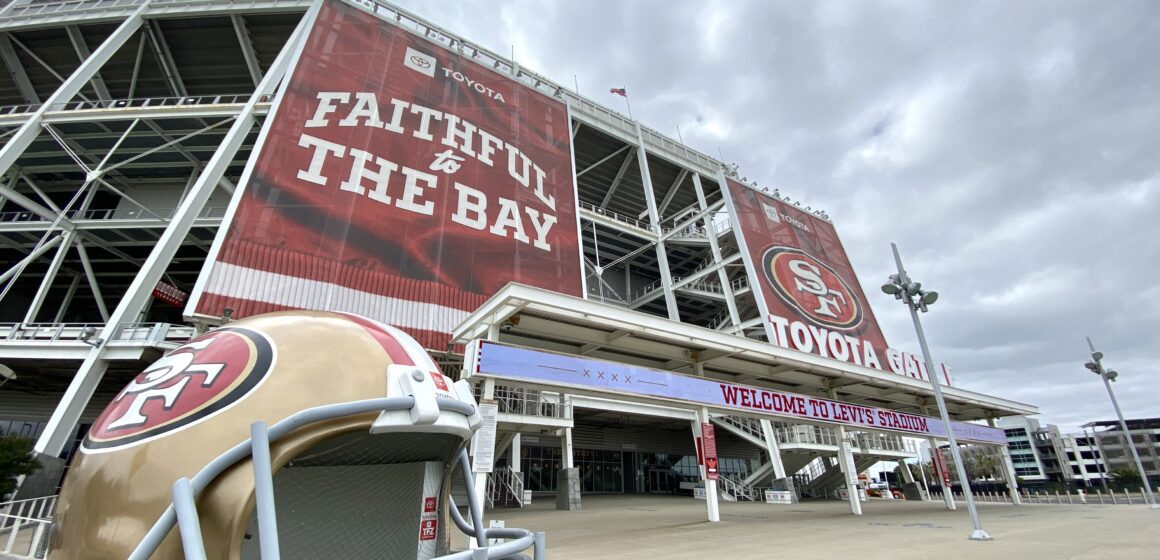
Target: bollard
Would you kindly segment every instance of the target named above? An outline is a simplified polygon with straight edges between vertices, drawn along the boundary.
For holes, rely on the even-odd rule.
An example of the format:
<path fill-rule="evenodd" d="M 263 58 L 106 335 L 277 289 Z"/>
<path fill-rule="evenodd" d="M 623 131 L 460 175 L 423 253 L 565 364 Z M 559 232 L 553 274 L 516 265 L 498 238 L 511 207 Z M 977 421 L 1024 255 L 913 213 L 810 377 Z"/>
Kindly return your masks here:
<path fill-rule="evenodd" d="M 1124 490 L 1126 500 L 1127 500 L 1128 505 L 1132 505 L 1131 496 L 1128 489 Z"/>
<path fill-rule="evenodd" d="M 1109 493 L 1113 505 L 1117 505 L 1116 497 L 1114 491 L 1109 491 Z"/>
<path fill-rule="evenodd" d="M 1097 490 L 1097 495 L 1099 499 L 1099 502 L 1102 506 L 1104 502 L 1103 501 L 1102 491 L 1098 489 Z"/>
<path fill-rule="evenodd" d="M 1058 490 L 1055 491 L 1056 503 L 1058 504 L 1062 504 L 1062 501 Z"/>
<path fill-rule="evenodd" d="M 1072 494 L 1069 490 L 1067 493 L 1067 494 L 1069 502 L 1069 506 L 1073 504 Z"/>

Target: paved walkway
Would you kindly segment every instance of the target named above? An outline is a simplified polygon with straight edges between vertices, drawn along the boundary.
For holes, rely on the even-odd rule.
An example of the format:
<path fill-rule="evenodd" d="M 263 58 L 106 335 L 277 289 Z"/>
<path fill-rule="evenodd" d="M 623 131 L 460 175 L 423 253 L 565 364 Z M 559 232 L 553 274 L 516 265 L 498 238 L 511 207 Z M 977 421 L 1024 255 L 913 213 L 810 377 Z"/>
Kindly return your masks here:
<path fill-rule="evenodd" d="M 849 515 L 848 505 L 836 501 L 810 502 L 790 506 L 721 502 L 721 523 L 707 523 L 705 503 L 691 498 L 636 496 L 584 496 L 582 512 L 555 511 L 553 498 L 543 498 L 524 509 L 499 509 L 486 512 L 485 519 L 503 519 L 508 526 L 547 532 L 549 559 L 640 558 L 650 560 L 700 559 L 798 558 L 887 559 L 892 560 L 945 558 L 990 560 L 1009 559 L 1095 559 L 1160 558 L 1160 512 L 1141 505 L 1040 505 L 978 504 L 983 526 L 996 539 L 987 543 L 967 540 L 971 525 L 964 503 L 955 511 L 947 511 L 941 502 L 868 501 L 861 517 Z M 466 537 L 456 535 L 455 548 L 463 547 Z"/>

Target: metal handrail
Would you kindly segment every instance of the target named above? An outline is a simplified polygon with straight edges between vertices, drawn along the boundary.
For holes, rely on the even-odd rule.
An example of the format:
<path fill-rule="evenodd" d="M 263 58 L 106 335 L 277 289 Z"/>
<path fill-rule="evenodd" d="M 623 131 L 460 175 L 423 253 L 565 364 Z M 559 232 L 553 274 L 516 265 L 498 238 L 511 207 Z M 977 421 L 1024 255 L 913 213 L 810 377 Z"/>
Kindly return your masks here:
<path fill-rule="evenodd" d="M 97 334 L 107 326 L 103 323 L 0 323 L 0 342 L 6 341 L 39 342 L 73 341 L 84 342 L 81 338 L 86 332 Z M 197 335 L 195 327 L 159 322 L 148 323 L 122 323 L 115 326 L 113 333 L 109 338 L 109 342 L 126 341 L 151 341 L 155 342 L 188 340 Z"/>
<path fill-rule="evenodd" d="M 58 111 L 84 111 L 118 109 L 133 109 L 166 108 L 221 105 L 242 105 L 249 101 L 251 94 L 225 94 L 219 95 L 152 97 L 140 97 L 103 100 L 89 100 L 81 99 L 53 104 L 47 109 L 51 112 Z M 15 115 L 33 113 L 45 106 L 40 103 L 33 104 L 21 104 L 0 107 L 0 115 Z M 274 95 L 262 95 L 257 103 L 271 103 Z"/>
<path fill-rule="evenodd" d="M 156 217 L 147 214 L 141 209 L 90 209 L 82 211 L 74 209 L 64 213 L 65 217 L 73 222 L 124 219 L 148 221 L 158 221 Z M 0 222 L 42 222 L 49 223 L 49 221 L 30 211 L 8 211 L 0 213 Z M 224 218 L 227 207 L 204 207 L 197 218 Z M 150 212 L 164 219 L 171 219 L 175 214 L 178 208 L 151 208 Z M 118 213 L 127 214 L 123 216 L 117 216 Z"/>
<path fill-rule="evenodd" d="M 586 210 L 613 220 L 618 221 L 645 231 L 652 232 L 651 226 L 648 222 L 623 215 L 611 210 L 607 210 L 595 204 L 584 201 L 579 201 L 581 209 Z"/>

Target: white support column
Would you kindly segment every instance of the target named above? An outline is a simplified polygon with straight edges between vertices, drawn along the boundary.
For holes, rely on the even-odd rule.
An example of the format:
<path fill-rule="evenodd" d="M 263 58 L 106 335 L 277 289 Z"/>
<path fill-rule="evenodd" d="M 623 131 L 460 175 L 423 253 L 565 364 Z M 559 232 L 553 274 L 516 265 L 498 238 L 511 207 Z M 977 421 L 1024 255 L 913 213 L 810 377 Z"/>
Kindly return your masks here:
<path fill-rule="evenodd" d="M 717 272 L 722 288 L 730 318 L 733 326 L 738 326 L 741 322 L 740 316 L 726 268 L 721 266 Z M 712 213 L 705 216 L 703 221 L 707 232 L 712 256 L 715 263 L 721 263 L 723 259 L 716 233 Z M 704 192 L 699 173 L 693 173 L 693 184 L 701 211 L 708 209 L 707 199 Z"/>
<path fill-rule="evenodd" d="M 851 444 L 847 437 L 847 433 L 844 427 L 838 425 L 837 430 L 839 438 L 839 465 L 842 469 L 846 482 L 848 497 L 851 509 L 852 515 L 862 515 L 862 510 L 860 496 L 857 485 L 857 473 Z"/>
<path fill-rule="evenodd" d="M 637 140 L 638 144 L 637 155 L 650 222 L 651 229 L 657 236 L 656 251 L 669 320 L 680 321 L 679 313 L 672 285 L 672 276 L 669 265 L 664 241 L 661 237 L 661 219 L 659 213 L 647 160 L 647 155 L 640 124 L 636 123 Z"/>
<path fill-rule="evenodd" d="M 1008 445 L 1001 445 L 1000 450 L 1003 465 L 1004 477 L 1006 480 L 1011 498 L 1014 505 L 1022 505 L 1021 498 L 1019 494 L 1017 478 L 1009 450 Z M 988 418 L 988 425 L 993 428 L 997 427 L 994 418 Z M 1083 469 L 1082 464 L 1082 455 L 1080 455 L 1081 463 L 1081 469 Z"/>
<path fill-rule="evenodd" d="M 698 462 L 700 477 L 705 487 L 707 514 L 708 521 L 713 522 L 720 522 L 718 487 L 717 480 L 707 480 L 707 471 L 702 455 L 702 460 Z M 697 413 L 691 425 L 694 437 L 695 449 L 703 451 L 701 439 L 702 433 L 702 423 L 708 423 L 710 416 L 707 408 L 701 408 Z"/>
<path fill-rule="evenodd" d="M 574 461 L 574 453 L 572 431 L 571 427 L 562 428 L 561 437 L 562 457 L 563 461 L 562 468 L 567 469 L 575 468 Z"/>
<path fill-rule="evenodd" d="M 956 510 L 956 506 L 951 489 L 946 479 L 947 473 L 940 473 L 933 454 L 940 453 L 938 441 L 933 438 L 927 438 L 930 447 L 933 475 L 931 476 L 935 477 L 938 484 L 942 489 L 942 493 L 944 501 L 948 510 Z M 944 478 L 938 478 L 941 474 Z"/>
<path fill-rule="evenodd" d="M 474 486 L 476 494 L 476 503 L 481 504 L 481 507 L 486 507 L 487 485 L 488 473 L 474 473 Z M 495 391 L 495 380 L 489 377 L 484 379 L 481 395 L 480 402 L 493 400 Z M 478 450 L 472 448 L 471 453 L 473 458 L 477 455 Z"/>
<path fill-rule="evenodd" d="M 96 75 L 99 70 L 141 27 L 144 21 L 143 15 L 149 8 L 150 2 L 145 0 L 136 11 L 123 22 L 61 85 L 43 104 L 39 109 L 28 118 L 16 133 L 11 136 L 0 150 L 0 175 L 5 174 L 40 133 L 44 115 L 58 105 L 69 101 Z"/>
<path fill-rule="evenodd" d="M 766 450 L 770 459 L 775 478 L 782 479 L 787 477 L 783 461 L 780 456 L 780 451 L 772 421 L 768 419 L 761 419 L 760 422 L 762 428 L 763 438 L 766 446 Z"/>
<path fill-rule="evenodd" d="M 76 234 L 75 231 L 66 231 L 60 236 L 62 240 L 56 254 L 52 260 L 30 305 L 23 320 L 24 323 L 35 323 L 38 315 L 62 265 Z"/>
<path fill-rule="evenodd" d="M 256 107 L 277 85 L 285 74 L 299 43 L 306 34 L 321 4 L 315 3 L 304 17 L 270 68 L 260 85 L 242 109 L 217 150 L 207 163 L 195 186 L 178 208 L 145 262 L 97 338 L 108 340 L 122 323 L 133 321 L 149 299 L 153 288 L 162 277 L 167 266 L 183 243 L 192 225 L 254 125 Z M 104 352 L 107 343 L 92 348 L 67 389 L 35 446 L 36 452 L 57 456 L 72 436 L 78 420 L 107 368 Z M 106 60 L 111 52 L 102 57 L 102 53 L 121 32 L 120 28 L 68 81 L 72 81 L 79 76 L 91 77 L 91 71 L 86 75 L 80 71 L 95 60 Z M 2 159 L 9 152 L 10 144 L 0 152 L 0 171 L 12 163 Z M 140 26 L 141 13 L 148 5 L 147 1 L 130 19 L 138 20 L 134 30 Z"/>
<path fill-rule="evenodd" d="M 521 434 L 517 431 L 513 437 L 511 443 L 510 463 L 511 467 L 514 472 L 521 472 L 521 455 L 522 447 L 521 449 L 522 441 Z"/>

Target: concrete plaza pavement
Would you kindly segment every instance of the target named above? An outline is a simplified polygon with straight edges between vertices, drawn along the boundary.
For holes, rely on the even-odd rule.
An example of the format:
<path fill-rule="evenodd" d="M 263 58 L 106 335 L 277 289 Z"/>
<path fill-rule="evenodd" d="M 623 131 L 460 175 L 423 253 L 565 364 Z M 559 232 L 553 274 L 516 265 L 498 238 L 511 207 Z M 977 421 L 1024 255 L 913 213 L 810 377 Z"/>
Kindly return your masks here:
<path fill-rule="evenodd" d="M 863 503 L 864 516 L 852 516 L 845 502 L 819 501 L 790 505 L 722 501 L 720 523 L 706 522 L 705 501 L 691 498 L 617 495 L 613 496 L 585 495 L 581 512 L 556 511 L 553 497 L 540 498 L 525 508 L 487 510 L 484 518 L 504 520 L 507 526 L 546 532 L 550 560 L 609 558 L 702 559 L 791 558 L 924 559 L 1097 559 L 1160 558 L 1160 510 L 1151 510 L 1145 505 L 1042 505 L 978 504 L 983 527 L 995 540 L 986 542 L 970 541 L 971 524 L 964 502 L 954 511 L 947 511 L 942 502 L 919 502 L 895 500 L 873 500 Z M 467 539 L 456 531 L 454 543 L 458 549 Z"/>

